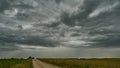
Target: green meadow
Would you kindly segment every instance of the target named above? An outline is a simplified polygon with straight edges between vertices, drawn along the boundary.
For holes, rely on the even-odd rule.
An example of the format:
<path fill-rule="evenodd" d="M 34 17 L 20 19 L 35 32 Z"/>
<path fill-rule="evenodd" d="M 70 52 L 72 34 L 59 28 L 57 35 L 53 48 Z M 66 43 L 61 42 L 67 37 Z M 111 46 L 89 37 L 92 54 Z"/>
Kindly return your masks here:
<path fill-rule="evenodd" d="M 32 60 L 30 59 L 0 59 L 0 68 L 32 68 Z"/>

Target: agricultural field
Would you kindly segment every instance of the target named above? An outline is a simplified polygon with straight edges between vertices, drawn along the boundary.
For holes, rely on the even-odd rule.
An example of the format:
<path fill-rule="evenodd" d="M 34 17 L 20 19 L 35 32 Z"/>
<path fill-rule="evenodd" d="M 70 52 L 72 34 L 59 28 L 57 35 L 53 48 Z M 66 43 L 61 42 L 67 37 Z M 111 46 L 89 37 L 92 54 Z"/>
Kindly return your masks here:
<path fill-rule="evenodd" d="M 116 59 L 112 58 L 110 59 L 38 59 L 40 60 L 44 62 L 45 62 L 59 66 L 61 66 L 63 68 L 120 68 L 120 59 L 114 58 Z"/>
<path fill-rule="evenodd" d="M 32 60 L 30 59 L 0 59 L 0 68 L 32 68 Z"/>

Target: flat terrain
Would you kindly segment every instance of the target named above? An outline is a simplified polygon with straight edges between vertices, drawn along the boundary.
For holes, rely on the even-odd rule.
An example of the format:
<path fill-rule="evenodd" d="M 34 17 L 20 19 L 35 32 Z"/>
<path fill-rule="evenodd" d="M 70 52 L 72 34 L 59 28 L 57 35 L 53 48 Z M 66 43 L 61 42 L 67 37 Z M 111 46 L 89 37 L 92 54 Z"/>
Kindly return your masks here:
<path fill-rule="evenodd" d="M 0 68 L 34 68 L 32 67 L 32 63 L 31 59 L 0 59 Z"/>
<path fill-rule="evenodd" d="M 107 59 L 109 58 L 101 59 L 78 59 L 74 58 L 73 60 L 73 58 L 69 59 L 71 58 L 67 59 L 54 59 L 56 58 L 52 59 L 46 59 L 42 58 L 44 59 L 0 59 L 0 68 L 120 68 L 120 58 L 111 58 Z"/>
<path fill-rule="evenodd" d="M 46 63 L 39 61 L 41 60 L 34 59 L 32 60 L 33 66 L 33 68 L 60 68 L 60 67 Z"/>
<path fill-rule="evenodd" d="M 110 59 L 39 59 L 39 60 L 52 64 L 59 66 L 61 66 L 63 68 L 120 68 L 120 59 L 114 58 L 116 59 L 112 58 L 108 58 Z"/>

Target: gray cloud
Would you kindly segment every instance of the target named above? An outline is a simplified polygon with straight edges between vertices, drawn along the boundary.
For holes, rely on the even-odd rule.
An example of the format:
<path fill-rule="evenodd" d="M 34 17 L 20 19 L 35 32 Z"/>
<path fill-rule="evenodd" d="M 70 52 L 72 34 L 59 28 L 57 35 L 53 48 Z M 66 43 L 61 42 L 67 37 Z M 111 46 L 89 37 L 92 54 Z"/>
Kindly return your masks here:
<path fill-rule="evenodd" d="M 119 29 L 120 23 L 119 25 L 120 12 L 119 14 L 120 4 L 119 6 L 120 1 L 118 0 L 105 0 L 107 1 L 101 0 L 21 0 L 0 0 L 0 50 L 8 50 L 6 49 L 13 51 L 21 49 L 22 45 L 26 47 L 30 47 L 30 49 L 34 48 L 36 48 L 32 46 L 41 47 L 56 47 L 63 46 L 61 47 L 80 48 L 106 48 L 108 47 L 115 48 L 119 47 L 120 34 L 119 33 L 120 27 Z"/>
<path fill-rule="evenodd" d="M 27 36 L 23 34 L 18 32 L 19 33 L 15 33 L 11 34 L 10 33 L 5 35 L 3 32 L 0 37 L 0 41 L 4 43 L 11 43 L 15 44 L 13 43 L 18 44 L 31 45 L 39 45 L 47 47 L 50 45 L 52 47 L 56 46 L 58 43 L 58 41 L 50 40 L 49 38 L 37 36 L 33 36 L 27 35 Z M 22 35 L 17 35 L 20 34 Z"/>
<path fill-rule="evenodd" d="M 9 1 L 5 0 L 0 0 L 0 11 L 3 12 L 5 10 L 10 8 L 10 5 Z"/>

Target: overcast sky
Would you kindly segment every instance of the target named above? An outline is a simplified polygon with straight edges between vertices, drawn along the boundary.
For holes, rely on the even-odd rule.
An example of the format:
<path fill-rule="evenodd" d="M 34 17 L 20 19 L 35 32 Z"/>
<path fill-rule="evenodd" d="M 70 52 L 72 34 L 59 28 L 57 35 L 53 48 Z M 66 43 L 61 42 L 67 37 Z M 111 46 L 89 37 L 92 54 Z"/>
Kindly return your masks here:
<path fill-rule="evenodd" d="M 55 57 L 62 58 L 60 57 L 67 58 L 77 57 L 88 58 L 93 58 L 98 57 L 96 58 L 105 57 L 103 58 L 112 57 L 120 57 L 120 0 L 0 0 L 0 56 L 1 58 L 6 57 L 26 57 L 30 56 L 39 57 Z"/>

